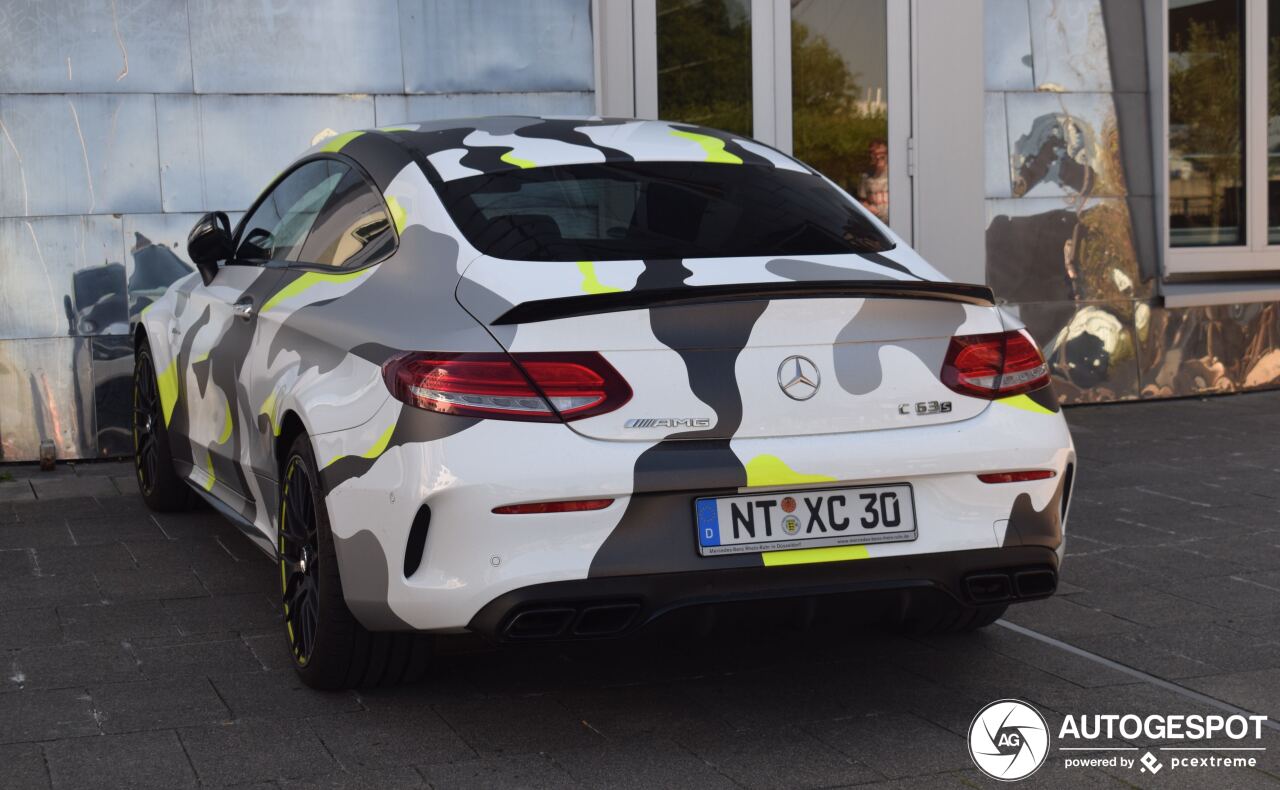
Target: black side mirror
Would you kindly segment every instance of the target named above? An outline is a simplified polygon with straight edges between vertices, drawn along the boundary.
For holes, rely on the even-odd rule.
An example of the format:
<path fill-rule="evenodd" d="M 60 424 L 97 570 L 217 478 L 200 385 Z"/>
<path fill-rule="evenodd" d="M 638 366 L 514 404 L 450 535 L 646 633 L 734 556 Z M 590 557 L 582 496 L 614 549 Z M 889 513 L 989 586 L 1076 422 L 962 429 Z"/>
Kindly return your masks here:
<path fill-rule="evenodd" d="M 234 253 L 234 245 L 228 216 L 223 212 L 210 212 L 199 219 L 189 234 L 187 246 L 188 255 L 199 271 L 205 285 L 210 284 L 216 275 L 219 261 L 230 259 Z"/>

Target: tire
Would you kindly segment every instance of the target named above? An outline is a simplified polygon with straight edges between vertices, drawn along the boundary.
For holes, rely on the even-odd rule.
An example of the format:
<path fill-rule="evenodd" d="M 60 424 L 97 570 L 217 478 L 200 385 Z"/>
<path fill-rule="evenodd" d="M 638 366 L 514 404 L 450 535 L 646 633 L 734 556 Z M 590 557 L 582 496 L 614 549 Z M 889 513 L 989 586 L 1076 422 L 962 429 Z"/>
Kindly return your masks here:
<path fill-rule="evenodd" d="M 913 612 L 891 626 L 896 632 L 914 635 L 939 635 L 971 632 L 989 626 L 1002 617 L 1008 608 L 1007 604 L 976 606 L 962 606 L 954 605 L 928 608 Z"/>
<path fill-rule="evenodd" d="M 333 690 L 405 683 L 420 680 L 426 670 L 430 651 L 429 635 L 414 633 L 369 631 L 359 623 L 346 605 L 329 519 L 318 482 L 317 467 L 308 437 L 303 433 L 294 440 L 282 467 L 277 545 L 281 572 L 285 633 L 296 671 L 305 684 L 316 689 Z"/>
<path fill-rule="evenodd" d="M 135 354 L 135 366 L 133 380 L 132 434 L 134 442 L 135 475 L 142 498 L 149 509 L 160 512 L 173 512 L 189 509 L 193 503 L 194 493 L 174 469 L 170 443 L 164 419 L 156 373 L 148 343 L 142 340 Z"/>

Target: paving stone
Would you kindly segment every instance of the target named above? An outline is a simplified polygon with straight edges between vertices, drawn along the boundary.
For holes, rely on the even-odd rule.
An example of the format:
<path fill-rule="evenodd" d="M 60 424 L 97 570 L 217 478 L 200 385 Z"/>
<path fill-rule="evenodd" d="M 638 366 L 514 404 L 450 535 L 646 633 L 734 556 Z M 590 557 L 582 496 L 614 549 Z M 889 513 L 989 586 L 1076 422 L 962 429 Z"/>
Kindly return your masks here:
<path fill-rule="evenodd" d="M 261 555 L 253 560 L 243 561 L 234 565 L 197 569 L 196 573 L 205 587 L 214 595 L 232 595 L 249 593 L 277 597 L 281 594 L 278 567 Z"/>
<path fill-rule="evenodd" d="M 1199 578 L 1228 576 L 1249 570 L 1236 563 L 1195 551 L 1192 543 L 1179 546 L 1156 546 L 1119 549 L 1108 556 L 1115 561 L 1141 566 L 1152 572 L 1166 576 L 1189 580 Z"/>
<path fill-rule="evenodd" d="M 644 736 L 640 738 L 552 755 L 553 759 L 572 777 L 585 787 L 635 788 L 642 790 L 653 787 L 674 788 L 735 788 L 735 783 L 713 767 L 698 759 L 669 740 L 653 736 Z"/>
<path fill-rule="evenodd" d="M 731 733 L 713 732 L 678 739 L 680 747 L 692 752 L 739 786 L 763 790 L 795 788 L 818 788 L 860 784 L 881 779 L 882 775 L 824 743 L 806 729 L 757 730 Z"/>
<path fill-rule="evenodd" d="M 99 686 L 90 689 L 102 731 L 109 733 L 164 729 L 224 722 L 230 718 L 230 714 L 206 677 L 174 677 Z"/>
<path fill-rule="evenodd" d="M 135 639 L 132 643 L 132 650 L 140 665 L 142 675 L 169 677 L 190 675 L 205 676 L 243 672 L 261 672 L 264 667 L 250 648 L 244 641 L 229 635 L 219 636 L 210 634 L 169 638 Z"/>
<path fill-rule="evenodd" d="M 34 558 L 41 574 L 58 576 L 78 574 L 87 575 L 99 571 L 131 570 L 137 568 L 133 556 L 123 543 L 107 543 L 88 545 L 67 545 L 54 548 L 35 547 Z M 71 533 L 64 527 L 63 532 Z"/>
<path fill-rule="evenodd" d="M 1070 642 L 1073 637 L 1103 633 L 1121 633 L 1139 627 L 1134 623 L 1123 620 L 1100 610 L 1077 604 L 1069 599 L 1053 597 L 1045 600 L 1018 604 L 1010 607 L 1004 618 L 1009 621 Z"/>
<path fill-rule="evenodd" d="M 692 701 L 687 693 L 682 693 L 678 687 L 666 684 L 639 684 L 627 686 L 596 687 L 563 691 L 556 696 L 563 706 L 592 729 L 599 732 L 606 738 L 626 737 L 649 733 L 669 734 L 691 730 L 699 725 L 724 724 L 719 716 Z"/>
<path fill-rule="evenodd" d="M 31 478 L 30 483 L 38 500 L 51 500 L 90 496 L 95 497 L 118 497 L 119 492 L 109 479 L 98 477 L 71 477 L 62 476 L 53 478 Z"/>
<path fill-rule="evenodd" d="M 0 745 L 0 790 L 28 790 L 49 787 L 50 783 L 43 750 L 39 745 L 29 744 Z"/>
<path fill-rule="evenodd" d="M 136 476 L 132 473 L 127 475 L 113 476 L 109 478 L 117 490 L 123 495 L 138 495 L 138 484 Z"/>
<path fill-rule="evenodd" d="M 0 578 L 9 578 L 17 576 L 29 576 L 36 575 L 35 553 L 33 549 L 21 547 L 6 549 L 0 549 Z"/>
<path fill-rule="evenodd" d="M 1129 667 L 1161 677 L 1174 679 L 1207 674 L 1220 670 L 1205 661 L 1156 646 L 1142 638 L 1142 632 L 1120 634 L 1105 634 L 1076 637 L 1073 641 L 1074 645 Z"/>
<path fill-rule="evenodd" d="M 1221 611 L 1162 591 L 1143 588 L 1096 593 L 1085 591 L 1072 597 L 1071 603 L 1104 612 L 1128 621 L 1147 626 L 1161 626 L 1188 623 L 1209 623 L 1221 618 Z"/>
<path fill-rule="evenodd" d="M 103 682 L 127 681 L 139 678 L 137 662 L 125 642 L 71 642 L 22 650 L 13 655 L 12 662 L 15 667 L 14 675 L 22 677 L 19 681 L 10 680 L 14 685 L 26 688 L 59 688 Z"/>
<path fill-rule="evenodd" d="M 297 718 L 358 710 L 362 707 L 353 692 L 318 692 L 303 685 L 294 672 L 290 670 L 229 675 L 212 678 L 214 686 L 237 718 Z"/>
<path fill-rule="evenodd" d="M 123 542 L 134 543 L 147 540 L 164 540 L 168 538 L 156 522 L 147 515 L 132 516 L 128 515 L 111 514 L 66 520 L 77 544 L 84 545 Z"/>
<path fill-rule="evenodd" d="M 282 779 L 273 785 L 285 790 L 366 790 L 373 787 L 379 790 L 397 790 L 428 787 L 422 776 L 413 768 L 400 768 L 371 771 L 341 771 L 310 779 Z"/>
<path fill-rule="evenodd" d="M 587 727 L 550 696 L 507 698 L 498 705 L 491 701 L 447 703 L 438 706 L 439 712 L 468 745 L 481 755 L 512 754 L 553 751 L 589 745 L 598 741 L 600 736 Z"/>
<path fill-rule="evenodd" d="M 60 689 L 47 691 L 37 690 L 23 690 L 0 694 L 0 743 L 41 741 L 100 734 L 94 715 L 91 697 L 82 689 Z"/>
<path fill-rule="evenodd" d="M 405 766 L 473 759 L 476 755 L 441 717 L 429 708 L 417 711 L 389 713 L 382 711 L 366 711 L 314 717 L 308 720 L 313 730 L 336 760 L 348 771 L 360 771 L 389 766 Z"/>
<path fill-rule="evenodd" d="M 19 521 L 46 521 L 54 519 L 64 519 L 71 520 L 104 518 L 118 512 L 122 498 L 113 497 L 113 507 L 110 512 L 100 500 L 91 496 L 47 500 L 36 500 L 10 503 L 10 509 Z"/>
<path fill-rule="evenodd" d="M 15 549 L 19 550 L 42 549 L 61 546 L 73 546 L 75 541 L 65 522 L 57 520 L 34 522 L 22 522 L 0 526 L 0 549 L 10 550 Z"/>
<path fill-rule="evenodd" d="M 835 749 L 864 764 L 886 777 L 897 778 L 937 773 L 971 767 L 972 763 L 969 757 L 965 740 L 959 736 L 919 717 L 908 714 L 887 714 L 852 718 L 819 724 L 806 725 L 805 730 Z M 903 757 L 904 744 L 911 744 L 909 760 Z"/>
<path fill-rule="evenodd" d="M 192 570 L 158 571 L 137 569 L 133 570 L 95 572 L 95 577 L 104 600 L 115 602 L 164 599 L 162 600 L 205 597 L 209 594 Z"/>
<path fill-rule="evenodd" d="M 986 648 L 1048 672 L 1080 686 L 1088 687 L 1118 685 L 1132 683 L 1133 676 L 1089 661 L 1081 661 L 1077 656 L 1027 636 L 1005 628 L 987 628 L 977 636 Z"/>
<path fill-rule="evenodd" d="M 124 542 L 139 568 L 164 571 L 186 568 L 197 569 L 224 566 L 233 566 L 239 564 L 243 558 L 237 556 L 217 538 L 213 536 L 198 537 L 152 541 Z"/>
<path fill-rule="evenodd" d="M 281 615 L 266 595 L 256 594 L 240 595 L 226 595 L 165 601 L 165 607 L 184 634 L 193 634 L 230 631 L 278 633 L 281 629 Z"/>
<path fill-rule="evenodd" d="M 1185 680 L 1185 685 L 1220 700 L 1230 703 L 1247 710 L 1268 715 L 1274 720 L 1280 720 L 1280 668 L 1268 668 L 1253 671 L 1226 673 Z"/>
<path fill-rule="evenodd" d="M 96 581 L 92 576 L 21 576 L 0 578 L 0 611 L 10 611 L 32 608 L 45 608 L 60 605 L 72 605 L 99 602 L 101 598 Z"/>
<path fill-rule="evenodd" d="M 285 714 L 278 721 L 242 721 L 228 724 L 182 729 L 179 734 L 201 783 L 205 785 L 224 785 L 291 778 L 321 778 L 335 774 L 341 770 L 305 723 Z"/>
<path fill-rule="evenodd" d="M 270 670 L 291 670 L 294 666 L 294 660 L 291 652 L 288 647 L 285 636 L 280 633 L 258 634 L 241 637 L 252 652 L 254 656 L 260 663 L 263 669 Z"/>
<path fill-rule="evenodd" d="M 168 616 L 166 610 L 159 601 L 143 600 L 130 602 L 59 607 L 57 611 L 64 633 L 69 641 L 118 641 L 178 634 L 177 627 Z"/>
<path fill-rule="evenodd" d="M 1266 588 L 1253 583 L 1241 576 L 1196 579 L 1166 578 L 1159 583 L 1160 589 L 1195 603 L 1213 607 L 1223 612 L 1225 616 L 1266 616 L 1280 612 L 1280 591 Z"/>
<path fill-rule="evenodd" d="M 490 757 L 454 763 L 424 766 L 418 770 L 434 790 L 487 790 L 498 787 L 520 788 L 524 790 L 557 790 L 583 787 L 558 765 L 545 755 L 541 754 Z"/>
<path fill-rule="evenodd" d="M 27 480 L 6 480 L 0 482 L 0 503 L 35 501 L 34 491 Z"/>
<path fill-rule="evenodd" d="M 98 477 L 129 476 L 131 480 L 134 473 L 134 465 L 132 461 L 94 461 L 87 460 L 76 463 L 68 464 L 77 477 Z"/>
<path fill-rule="evenodd" d="M 195 776 L 176 734 L 172 732 L 144 732 L 60 741 L 44 746 L 54 790 L 84 788 L 123 787 L 167 790 L 196 786 Z"/>
<path fill-rule="evenodd" d="M 55 610 L 51 608 L 35 608 L 10 611 L 0 611 L 0 648 L 16 649 L 59 644 L 62 640 L 62 633 Z"/>
<path fill-rule="evenodd" d="M 11 463 L 7 462 L 0 465 L 0 469 L 10 477 L 17 480 L 27 480 L 34 477 L 74 476 L 75 471 L 70 464 L 64 463 L 56 464 L 53 470 L 48 471 L 41 469 L 37 462 L 19 462 Z"/>

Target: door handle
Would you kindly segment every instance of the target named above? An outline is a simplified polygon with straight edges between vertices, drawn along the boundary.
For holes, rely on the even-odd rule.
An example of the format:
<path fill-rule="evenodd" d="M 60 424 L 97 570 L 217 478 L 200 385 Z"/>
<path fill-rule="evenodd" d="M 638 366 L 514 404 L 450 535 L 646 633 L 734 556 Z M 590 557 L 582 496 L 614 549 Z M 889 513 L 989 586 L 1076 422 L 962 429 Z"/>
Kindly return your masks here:
<path fill-rule="evenodd" d="M 236 302 L 232 308 L 234 315 L 241 320 L 248 321 L 254 316 L 254 306 L 252 300 L 247 298 Z"/>

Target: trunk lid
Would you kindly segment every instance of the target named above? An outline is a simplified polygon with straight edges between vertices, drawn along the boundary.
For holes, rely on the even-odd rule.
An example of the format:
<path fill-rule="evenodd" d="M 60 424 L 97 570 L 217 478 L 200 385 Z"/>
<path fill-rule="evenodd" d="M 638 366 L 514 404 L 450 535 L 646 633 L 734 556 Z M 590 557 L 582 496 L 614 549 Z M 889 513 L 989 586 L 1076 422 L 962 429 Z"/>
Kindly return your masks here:
<path fill-rule="evenodd" d="M 468 267 L 458 287 L 458 299 L 510 352 L 599 351 L 631 385 L 634 397 L 618 410 L 568 423 L 575 432 L 597 439 L 647 441 L 669 438 L 745 438 L 826 434 L 899 428 L 962 421 L 983 412 L 989 402 L 955 393 L 940 382 L 939 373 L 952 335 L 999 332 L 1002 324 L 988 289 L 920 277 L 937 274 L 917 259 L 904 261 L 881 254 L 771 258 L 723 258 L 692 260 L 524 263 L 481 256 Z"/>

